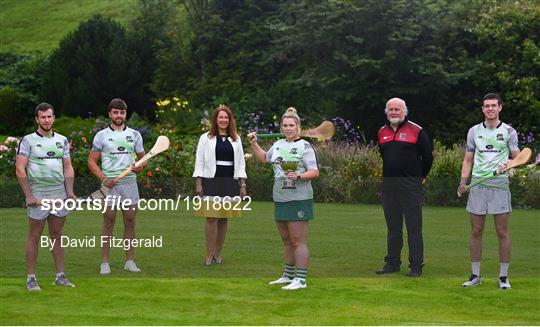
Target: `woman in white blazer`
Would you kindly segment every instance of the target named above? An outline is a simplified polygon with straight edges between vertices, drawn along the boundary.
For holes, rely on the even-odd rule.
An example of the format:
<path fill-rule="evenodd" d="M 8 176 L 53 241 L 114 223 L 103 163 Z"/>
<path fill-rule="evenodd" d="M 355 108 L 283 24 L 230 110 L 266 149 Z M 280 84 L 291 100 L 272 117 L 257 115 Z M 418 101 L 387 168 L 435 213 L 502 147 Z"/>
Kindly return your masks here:
<path fill-rule="evenodd" d="M 213 111 L 210 131 L 200 136 L 197 148 L 194 175 L 196 179 L 196 193 L 200 196 L 209 196 L 212 200 L 218 197 L 223 200 L 232 202 L 232 200 L 222 198 L 227 197 L 231 198 L 240 196 L 242 199 L 246 194 L 246 176 L 244 154 L 241 140 L 237 132 L 235 120 L 231 110 L 227 106 L 221 105 Z M 201 210 L 206 218 L 205 231 L 206 247 L 205 266 L 209 266 L 213 263 L 221 264 L 223 260 L 221 253 L 226 235 L 228 218 L 239 217 L 240 211 L 233 210 L 213 210 L 207 211 Z"/>

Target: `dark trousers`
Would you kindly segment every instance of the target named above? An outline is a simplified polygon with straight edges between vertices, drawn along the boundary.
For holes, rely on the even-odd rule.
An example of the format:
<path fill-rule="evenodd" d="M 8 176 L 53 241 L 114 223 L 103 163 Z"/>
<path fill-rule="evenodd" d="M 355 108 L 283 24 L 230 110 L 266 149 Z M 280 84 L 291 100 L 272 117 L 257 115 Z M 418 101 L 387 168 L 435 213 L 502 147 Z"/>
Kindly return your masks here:
<path fill-rule="evenodd" d="M 423 194 L 422 190 L 414 191 L 383 192 L 382 197 L 382 202 L 388 231 L 387 238 L 388 253 L 384 260 L 391 266 L 398 267 L 401 265 L 401 252 L 403 245 L 403 219 L 405 221 L 408 237 L 409 257 L 410 267 L 423 267 L 423 247 L 422 224 L 422 210 L 421 205 Z"/>

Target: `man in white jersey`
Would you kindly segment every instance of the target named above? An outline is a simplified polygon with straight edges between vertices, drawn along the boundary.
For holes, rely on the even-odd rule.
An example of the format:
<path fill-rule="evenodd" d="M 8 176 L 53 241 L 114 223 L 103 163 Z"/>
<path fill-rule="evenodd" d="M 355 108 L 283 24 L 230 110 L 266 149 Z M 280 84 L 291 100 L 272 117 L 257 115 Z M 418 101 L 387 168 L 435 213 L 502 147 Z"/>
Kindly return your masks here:
<path fill-rule="evenodd" d="M 504 173 L 484 182 L 470 189 L 468 198 L 467 209 L 470 213 L 471 228 L 470 253 L 472 273 L 468 281 L 464 282 L 463 287 L 469 287 L 481 284 L 480 263 L 482 252 L 482 235 L 487 214 L 493 214 L 497 234 L 499 242 L 499 249 L 500 269 L 498 282 L 501 289 L 511 289 L 508 277 L 508 270 L 511 253 L 511 241 L 508 226 L 509 214 L 511 210 L 511 198 L 509 187 L 508 175 Z M 513 159 L 519 154 L 518 139 L 515 129 L 499 120 L 499 115 L 502 109 L 502 102 L 500 96 L 492 92 L 484 96 L 482 110 L 485 117 L 484 122 L 474 126 L 468 130 L 466 151 L 462 166 L 461 179 L 458 192 L 462 194 L 467 192 L 466 185 L 472 169 L 472 182 L 505 165 L 511 155 Z"/>
<path fill-rule="evenodd" d="M 63 251 L 61 240 L 65 218 L 68 214 L 67 210 L 63 209 L 54 212 L 42 206 L 42 200 L 64 200 L 68 198 L 75 198 L 73 187 L 74 171 L 70 159 L 69 144 L 66 137 L 52 131 L 55 118 L 54 109 L 50 104 L 42 103 L 35 108 L 35 118 L 38 128 L 36 132 L 24 136 L 19 145 L 16 158 L 16 176 L 26 198 L 25 203 L 28 208 L 29 233 L 26 245 L 27 280 L 26 287 L 28 291 L 40 291 L 35 274 L 38 251 L 38 243 L 41 237 L 46 220 L 48 225 L 53 257 L 57 273 L 53 285 L 75 287 L 64 274 Z"/>
<path fill-rule="evenodd" d="M 108 107 L 108 114 L 111 120 L 111 124 L 96 134 L 93 141 L 92 150 L 89 155 L 88 166 L 91 172 L 101 181 L 103 185 L 111 189 L 110 196 L 104 216 L 101 234 L 102 256 L 102 262 L 100 266 L 100 275 L 111 274 L 109 262 L 110 244 L 107 240 L 111 237 L 116 218 L 116 208 L 119 200 L 130 208 L 123 211 L 124 230 L 123 239 L 133 240 L 135 236 L 135 221 L 139 197 L 136 176 L 144 166 L 134 167 L 134 158 L 140 159 L 145 155 L 141 134 L 137 131 L 126 126 L 127 106 L 123 100 L 116 98 L 111 101 Z M 134 248 L 130 246 L 126 251 L 126 261 L 123 269 L 132 272 L 141 272 L 134 261 Z M 117 176 L 131 166 L 133 172 L 120 180 L 116 180 Z M 97 162 L 101 158 L 101 170 Z"/>

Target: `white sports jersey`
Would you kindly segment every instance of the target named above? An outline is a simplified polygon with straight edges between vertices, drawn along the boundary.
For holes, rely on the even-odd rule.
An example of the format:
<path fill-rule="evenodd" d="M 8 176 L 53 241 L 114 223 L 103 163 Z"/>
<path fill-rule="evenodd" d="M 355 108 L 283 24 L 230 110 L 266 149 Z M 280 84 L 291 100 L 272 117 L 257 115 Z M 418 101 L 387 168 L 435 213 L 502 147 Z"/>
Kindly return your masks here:
<path fill-rule="evenodd" d="M 23 138 L 20 142 L 17 154 L 28 157 L 28 164 L 26 169 L 29 185 L 32 192 L 53 192 L 59 190 L 65 190 L 64 181 L 63 158 L 69 158 L 70 154 L 69 149 L 69 144 L 67 138 L 60 134 L 54 132 L 51 137 L 43 136 L 37 132 L 23 136 Z"/>
<path fill-rule="evenodd" d="M 476 125 L 469 129 L 467 140 L 467 152 L 474 152 L 474 163 L 472 173 L 472 182 L 488 174 L 500 167 L 510 158 L 511 151 L 519 150 L 517 133 L 514 128 L 502 122 L 495 128 L 488 128 L 482 123 Z M 508 176 L 506 173 L 497 176 L 483 183 L 484 186 L 501 187 L 507 187 L 508 183 Z"/>
<path fill-rule="evenodd" d="M 280 139 L 273 144 L 266 154 L 266 159 L 270 162 L 277 163 L 273 165 L 275 180 L 273 190 L 273 197 L 275 202 L 282 202 L 306 200 L 313 198 L 313 190 L 310 181 L 296 180 L 296 189 L 282 189 L 283 183 L 285 179 L 285 174 L 282 169 L 278 167 L 277 162 L 282 161 L 298 161 L 298 167 L 296 171 L 299 174 L 311 169 L 318 169 L 317 162 L 314 150 L 310 143 L 302 139 L 293 142 L 289 142 L 284 139 Z"/>
<path fill-rule="evenodd" d="M 105 175 L 110 178 L 115 178 L 132 164 L 135 160 L 136 154 L 144 151 L 142 138 L 139 132 L 126 126 L 123 131 L 115 131 L 110 126 L 98 132 L 95 136 L 93 142 L 92 151 L 101 152 L 102 170 Z M 123 178 L 120 183 L 125 184 L 132 182 L 137 179 L 135 173 L 131 173 Z"/>

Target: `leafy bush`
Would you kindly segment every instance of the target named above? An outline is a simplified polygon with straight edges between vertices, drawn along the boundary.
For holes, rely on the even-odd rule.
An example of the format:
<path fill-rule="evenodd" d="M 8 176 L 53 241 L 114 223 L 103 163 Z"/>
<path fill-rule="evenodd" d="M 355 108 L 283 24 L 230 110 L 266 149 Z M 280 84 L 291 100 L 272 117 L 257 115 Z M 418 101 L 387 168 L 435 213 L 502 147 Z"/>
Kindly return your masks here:
<path fill-rule="evenodd" d="M 382 178 L 382 160 L 377 146 L 347 145 L 345 143 L 319 142 L 315 144 L 320 170 L 320 178 L 312 182 L 315 200 L 319 202 L 380 203 L 380 193 Z M 139 190 L 142 197 L 151 198 L 175 198 L 178 194 L 187 195 L 194 195 L 194 180 L 191 176 L 193 172 L 198 135 L 188 135 L 180 136 L 169 130 L 162 129 L 160 133 L 168 136 L 171 142 L 169 150 L 153 158 L 138 177 Z M 458 198 L 455 191 L 458 184 L 464 151 L 462 146 L 445 147 L 440 142 L 434 141 L 434 161 L 432 170 L 425 182 L 425 204 L 432 205 L 465 206 L 466 197 Z M 68 134 L 72 147 L 72 160 L 76 173 L 75 192 L 80 195 L 87 194 L 98 188 L 99 181 L 91 175 L 87 168 L 87 161 L 91 140 L 96 131 L 106 125 L 107 121 L 99 119 L 95 120 L 61 119 L 61 126 L 79 126 L 80 130 L 75 130 Z M 540 172 L 535 164 L 530 167 L 513 170 L 510 178 L 513 206 L 517 208 L 540 208 Z M 16 143 L 0 146 L 0 192 L 5 195 L 0 202 L 1 207 L 20 205 L 23 198 L 14 173 Z M 248 193 L 254 200 L 272 200 L 273 173 L 271 164 L 261 164 L 251 155 L 249 146 L 245 144 Z M 157 135 L 151 133 L 145 140 L 145 147 L 147 151 L 154 143 Z M 272 140 L 262 140 L 261 147 L 266 150 L 271 146 Z M 129 126 L 147 126 L 145 121 L 135 116 L 140 121 Z"/>
<path fill-rule="evenodd" d="M 25 133 L 27 127 L 33 124 L 34 108 L 36 104 L 42 101 L 41 97 L 43 82 L 42 78 L 44 64 L 46 57 L 39 54 L 26 54 L 0 53 L 0 134 L 5 134 L 16 135 Z"/>
<path fill-rule="evenodd" d="M 189 101 L 183 98 L 174 96 L 170 98 L 165 98 L 156 102 L 157 107 L 156 112 L 156 118 L 159 122 L 161 127 L 171 131 L 176 135 L 200 135 L 206 126 L 199 124 L 202 122 L 201 117 L 204 116 L 191 107 Z"/>

